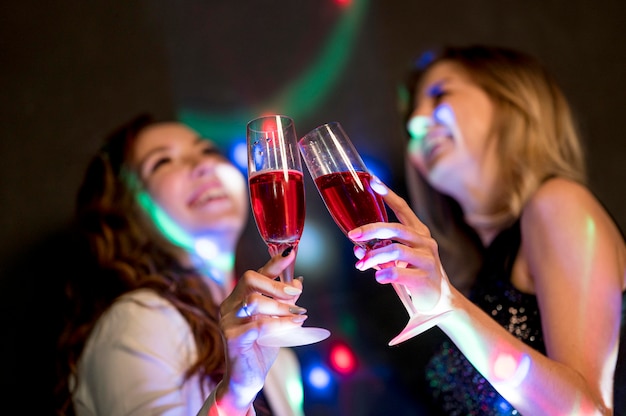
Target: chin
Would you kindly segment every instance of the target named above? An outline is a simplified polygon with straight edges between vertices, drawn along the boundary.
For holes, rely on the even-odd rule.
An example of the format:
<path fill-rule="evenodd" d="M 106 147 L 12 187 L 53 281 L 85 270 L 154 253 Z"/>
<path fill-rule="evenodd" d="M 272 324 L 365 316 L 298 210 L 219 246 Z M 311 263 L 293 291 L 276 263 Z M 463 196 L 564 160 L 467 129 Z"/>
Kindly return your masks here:
<path fill-rule="evenodd" d="M 454 194 L 455 184 L 458 184 L 458 179 L 455 174 L 456 170 L 452 168 L 448 168 L 441 165 L 437 165 L 429 170 L 424 176 L 432 187 L 443 194 L 449 195 Z"/>

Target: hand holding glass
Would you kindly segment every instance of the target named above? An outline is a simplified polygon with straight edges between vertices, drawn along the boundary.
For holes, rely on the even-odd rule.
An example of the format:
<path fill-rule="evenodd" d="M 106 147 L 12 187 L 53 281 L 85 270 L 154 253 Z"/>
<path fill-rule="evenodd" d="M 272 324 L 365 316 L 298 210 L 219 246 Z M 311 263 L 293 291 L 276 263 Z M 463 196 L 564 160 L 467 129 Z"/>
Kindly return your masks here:
<path fill-rule="evenodd" d="M 303 176 L 294 123 L 288 116 L 272 115 L 251 120 L 247 125 L 248 177 L 252 210 L 259 233 L 268 246 L 270 254 L 274 256 L 289 248 L 296 252 L 303 231 L 305 214 L 305 202 Z M 291 346 L 311 344 L 327 338 L 331 333 L 324 328 L 300 327 L 284 331 L 277 331 L 263 335 L 257 340 L 260 344 L 268 346 Z M 291 284 L 294 277 L 295 260 L 283 273 L 281 278 L 284 283 Z"/>
<path fill-rule="evenodd" d="M 388 218 L 382 197 L 371 188 L 372 177 L 355 148 L 339 123 L 333 122 L 317 127 L 299 140 L 299 147 L 306 165 L 325 204 L 335 222 L 346 235 L 351 230 L 365 224 L 377 222 L 387 222 Z M 409 322 L 400 334 L 390 341 L 388 345 L 395 345 L 423 332 L 437 324 L 449 311 L 434 315 L 418 313 L 406 286 L 399 284 L 392 285 L 409 314 Z M 361 246 L 368 251 L 393 243 L 389 240 L 371 240 Z M 402 267 L 397 264 L 381 265 L 381 267 L 395 266 Z"/>

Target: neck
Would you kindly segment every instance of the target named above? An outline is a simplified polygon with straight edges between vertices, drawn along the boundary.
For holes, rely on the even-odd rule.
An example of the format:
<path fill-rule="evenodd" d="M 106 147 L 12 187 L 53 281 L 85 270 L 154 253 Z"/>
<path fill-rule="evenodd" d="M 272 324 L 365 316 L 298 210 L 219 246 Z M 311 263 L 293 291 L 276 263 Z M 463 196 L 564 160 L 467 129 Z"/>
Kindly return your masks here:
<path fill-rule="evenodd" d="M 216 284 L 224 291 L 229 292 L 234 284 L 235 250 L 236 245 L 234 241 L 226 241 L 222 238 L 215 238 L 215 236 L 204 236 L 194 238 L 192 254 L 196 260 L 194 266 L 209 280 Z"/>
<path fill-rule="evenodd" d="M 503 210 L 492 213 L 469 212 L 464 215 L 466 221 L 478 234 L 484 246 L 488 246 L 500 231 L 510 224 L 513 218 L 511 212 L 504 210 Z"/>

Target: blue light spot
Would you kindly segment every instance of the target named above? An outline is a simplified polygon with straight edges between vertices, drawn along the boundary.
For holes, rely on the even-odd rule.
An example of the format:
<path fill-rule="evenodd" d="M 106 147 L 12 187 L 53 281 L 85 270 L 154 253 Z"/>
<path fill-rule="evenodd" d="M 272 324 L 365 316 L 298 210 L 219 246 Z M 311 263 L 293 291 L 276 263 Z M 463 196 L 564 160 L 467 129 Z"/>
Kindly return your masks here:
<path fill-rule="evenodd" d="M 245 140 L 235 139 L 230 149 L 230 159 L 242 172 L 247 173 L 248 163 L 247 145 Z"/>
<path fill-rule="evenodd" d="M 362 155 L 362 158 L 370 173 L 376 176 L 384 183 L 388 185 L 391 179 L 390 169 L 383 163 L 367 155 Z"/>
<path fill-rule="evenodd" d="M 308 375 L 308 381 L 310 385 L 316 389 L 320 390 L 324 390 L 328 388 L 331 383 L 331 376 L 327 369 L 320 365 L 318 365 L 311 368 Z"/>

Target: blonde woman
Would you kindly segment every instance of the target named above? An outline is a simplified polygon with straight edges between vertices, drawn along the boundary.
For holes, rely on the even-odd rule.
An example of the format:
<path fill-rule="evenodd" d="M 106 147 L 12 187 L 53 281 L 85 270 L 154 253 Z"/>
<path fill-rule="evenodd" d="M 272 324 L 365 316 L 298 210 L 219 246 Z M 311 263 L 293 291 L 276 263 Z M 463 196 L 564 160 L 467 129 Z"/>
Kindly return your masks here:
<path fill-rule="evenodd" d="M 626 250 L 622 234 L 607 211 L 586 186 L 583 153 L 566 100 L 553 79 L 535 59 L 517 51 L 497 47 L 473 46 L 445 49 L 416 74 L 407 126 L 412 137 L 407 149 L 413 212 L 405 201 L 389 190 L 384 198 L 401 223 L 367 225 L 352 231 L 349 236 L 356 242 L 384 236 L 398 243 L 366 253 L 356 248 L 357 268 L 364 270 L 394 259 L 408 263 L 407 268 L 388 268 L 375 272 L 379 283 L 399 282 L 408 286 L 418 309 L 427 312 L 449 307 L 454 311 L 438 325 L 446 338 L 427 364 L 425 375 L 438 415 L 607 415 L 623 411 L 624 368 L 618 363 L 618 350 L 623 347 L 624 297 L 626 285 Z"/>

